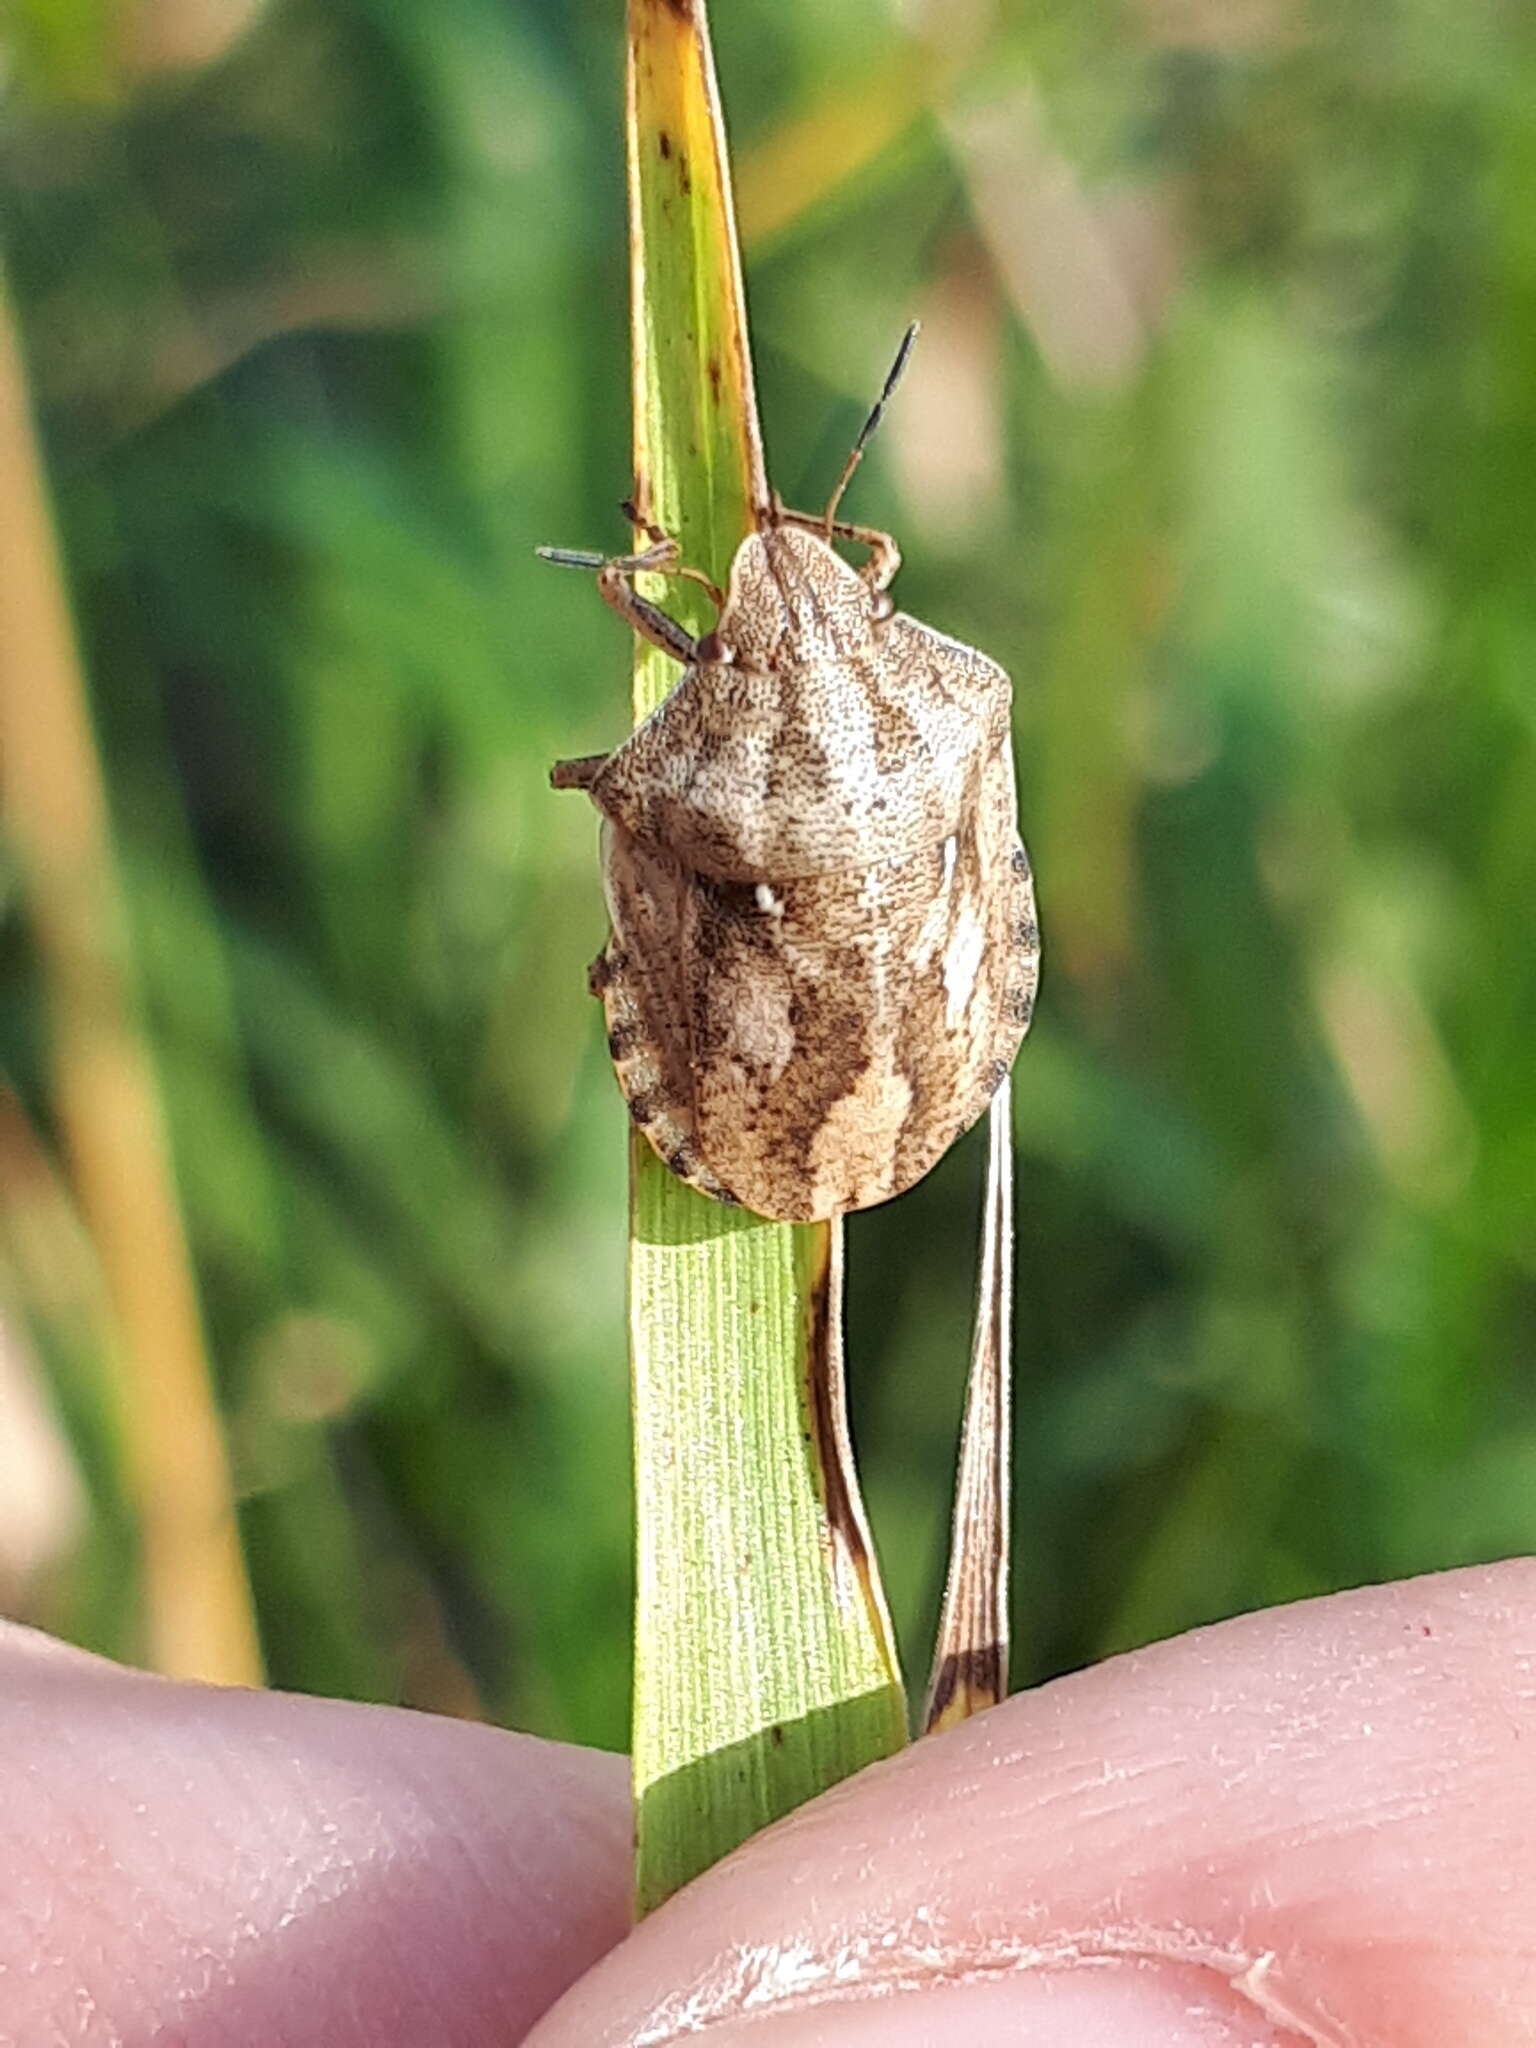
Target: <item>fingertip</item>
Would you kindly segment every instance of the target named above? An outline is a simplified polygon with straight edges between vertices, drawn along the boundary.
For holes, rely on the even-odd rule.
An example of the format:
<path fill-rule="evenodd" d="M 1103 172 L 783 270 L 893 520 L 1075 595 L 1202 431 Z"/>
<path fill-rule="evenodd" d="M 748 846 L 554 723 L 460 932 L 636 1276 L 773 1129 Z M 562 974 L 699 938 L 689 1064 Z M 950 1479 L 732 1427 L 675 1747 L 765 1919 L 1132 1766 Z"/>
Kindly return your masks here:
<path fill-rule="evenodd" d="M 104 2038 L 158 2038 L 165 2027 L 190 2048 L 260 2040 L 336 2048 L 424 2040 L 468 2045 L 518 2039 L 563 1989 L 626 1931 L 630 1875 L 628 1789 L 625 1760 L 420 1714 L 277 1694 L 171 1684 L 10 1631 L 0 1635 L 0 1752 L 7 1756 L 6 1855 L 0 1865 L 0 1971 L 6 2039 L 59 2039 L 89 2009 Z"/>
<path fill-rule="evenodd" d="M 538 2048 L 606 2048 L 704 2035 L 805 2042 L 957 2038 L 1097 2042 L 1226 2039 L 1262 2042 L 1372 2040 L 1403 2048 L 1535 2039 L 1536 1985 L 1536 1744 L 1528 1743 L 1536 1652 L 1536 1568 L 1526 1561 L 1307 1602 L 1206 1629 L 1041 1688 L 872 1769 L 765 1833 L 668 1904 L 568 1994 L 537 2031 Z M 988 2007 L 996 2034 L 956 2032 L 939 2000 Z"/>

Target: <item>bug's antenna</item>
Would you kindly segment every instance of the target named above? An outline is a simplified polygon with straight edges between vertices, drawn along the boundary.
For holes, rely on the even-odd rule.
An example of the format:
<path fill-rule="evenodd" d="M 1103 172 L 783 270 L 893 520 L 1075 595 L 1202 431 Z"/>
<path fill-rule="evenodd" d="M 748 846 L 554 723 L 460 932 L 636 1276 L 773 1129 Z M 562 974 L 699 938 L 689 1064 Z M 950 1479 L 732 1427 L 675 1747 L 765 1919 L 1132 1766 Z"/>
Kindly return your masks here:
<path fill-rule="evenodd" d="M 588 570 L 601 570 L 609 559 L 600 553 L 541 545 L 533 550 L 539 558 L 556 565 Z"/>
<path fill-rule="evenodd" d="M 826 533 L 830 537 L 837 508 L 870 440 L 880 424 L 887 406 L 904 372 L 921 324 L 915 321 L 907 327 L 879 396 L 859 432 L 840 477 L 828 503 L 823 522 Z"/>

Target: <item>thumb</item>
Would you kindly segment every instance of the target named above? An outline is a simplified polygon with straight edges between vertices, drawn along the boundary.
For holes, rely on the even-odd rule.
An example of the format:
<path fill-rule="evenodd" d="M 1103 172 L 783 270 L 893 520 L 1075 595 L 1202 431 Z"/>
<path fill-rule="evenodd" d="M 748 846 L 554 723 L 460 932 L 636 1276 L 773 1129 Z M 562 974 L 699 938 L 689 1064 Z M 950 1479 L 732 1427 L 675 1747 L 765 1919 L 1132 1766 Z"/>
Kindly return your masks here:
<path fill-rule="evenodd" d="M 1109 1663 L 1024 1696 L 863 1774 L 747 1845 L 652 1916 L 565 1996 L 530 2037 L 537 2048 L 650 2048 L 696 2036 L 756 2048 L 809 2044 L 1005 2042 L 1046 2048 L 1273 2048 L 1300 2043 L 1406 2048 L 1536 2043 L 1536 1739 L 1532 1725 L 1536 1566 L 1519 1563 L 1428 1578 L 1246 1617 Z"/>

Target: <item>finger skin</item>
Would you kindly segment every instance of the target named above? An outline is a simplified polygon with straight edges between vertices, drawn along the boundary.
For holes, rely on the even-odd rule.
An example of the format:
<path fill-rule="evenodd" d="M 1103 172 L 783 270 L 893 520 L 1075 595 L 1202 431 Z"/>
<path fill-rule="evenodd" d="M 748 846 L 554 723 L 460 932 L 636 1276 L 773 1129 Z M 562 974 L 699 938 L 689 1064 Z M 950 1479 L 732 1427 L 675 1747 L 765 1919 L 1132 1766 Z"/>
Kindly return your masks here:
<path fill-rule="evenodd" d="M 631 1847 L 625 1760 L 403 1711 L 160 1681 L 66 1649 L 21 1628 L 0 1629 L 0 2042 L 76 2048 L 256 2048 L 498 2048 L 521 2039 L 538 2014 L 627 1927 Z"/>
<path fill-rule="evenodd" d="M 1202 2040 L 1369 2045 L 1373 2048 L 1516 2048 L 1536 2041 L 1536 1566 L 1519 1563 L 1428 1578 L 1245 1617 L 1100 1666 L 1021 1697 L 872 1769 L 765 1833 L 654 1914 L 562 2000 L 531 2036 L 538 2048 L 654 2048 L 698 2034 L 759 2048 L 792 2042 Z M 1137 2007 L 1147 1993 L 1218 2028 L 1088 2023 L 1100 1995 Z M 1045 2002 L 1079 2002 L 1081 2021 L 1053 2028 Z"/>

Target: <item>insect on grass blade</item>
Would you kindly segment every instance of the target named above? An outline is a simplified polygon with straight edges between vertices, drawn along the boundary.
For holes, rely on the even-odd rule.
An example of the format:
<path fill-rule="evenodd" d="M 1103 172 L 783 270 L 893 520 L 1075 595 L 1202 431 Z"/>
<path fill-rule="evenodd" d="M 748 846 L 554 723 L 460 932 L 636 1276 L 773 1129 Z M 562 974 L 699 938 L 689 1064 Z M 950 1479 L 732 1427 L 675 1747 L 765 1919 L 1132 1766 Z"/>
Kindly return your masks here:
<path fill-rule="evenodd" d="M 907 1709 L 858 1499 L 841 1407 L 839 1223 L 780 1224 L 709 1200 L 673 1175 L 642 1136 L 633 1143 L 630 1286 L 637 1495 L 636 1663 L 632 1744 L 636 1809 L 636 1902 L 643 1914 L 758 1828 L 905 1741 Z M 703 0 L 628 0 L 627 128 L 633 292 L 634 557 L 642 597 L 677 613 L 678 646 L 638 641 L 633 711 L 644 720 L 678 684 L 677 663 L 715 622 L 735 551 L 769 511 L 722 119 Z M 591 763 L 566 763 L 565 787 L 587 786 Z"/>

